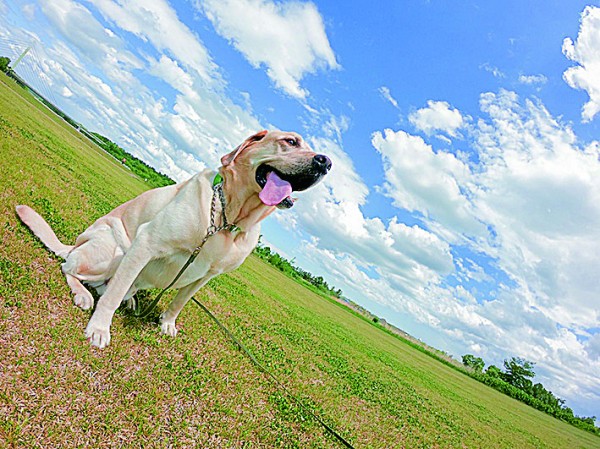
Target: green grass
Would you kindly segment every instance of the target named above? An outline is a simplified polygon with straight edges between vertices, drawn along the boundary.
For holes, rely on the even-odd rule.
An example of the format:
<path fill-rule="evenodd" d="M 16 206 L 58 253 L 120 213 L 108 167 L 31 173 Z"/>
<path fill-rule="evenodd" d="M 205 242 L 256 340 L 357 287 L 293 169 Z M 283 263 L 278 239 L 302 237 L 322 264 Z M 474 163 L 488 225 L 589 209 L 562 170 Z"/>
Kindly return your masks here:
<path fill-rule="evenodd" d="M 70 243 L 91 223 L 113 207 L 147 189 L 144 183 L 55 117 L 0 74 L 0 338 L 0 447 L 80 447 L 335 448 L 339 445 L 260 373 L 192 302 L 179 317 L 180 334 L 174 339 L 160 335 L 157 325 L 119 313 L 113 321 L 111 346 L 102 351 L 90 348 L 82 334 L 90 314 L 75 307 L 60 270 L 60 260 L 49 254 L 14 215 L 15 204 L 31 204 L 50 222 L 63 242 Z M 215 279 L 196 296 L 297 396 L 359 448 L 599 448 L 600 438 L 568 425 L 509 398 L 426 355 L 400 339 L 290 279 L 253 256 L 236 271 Z"/>

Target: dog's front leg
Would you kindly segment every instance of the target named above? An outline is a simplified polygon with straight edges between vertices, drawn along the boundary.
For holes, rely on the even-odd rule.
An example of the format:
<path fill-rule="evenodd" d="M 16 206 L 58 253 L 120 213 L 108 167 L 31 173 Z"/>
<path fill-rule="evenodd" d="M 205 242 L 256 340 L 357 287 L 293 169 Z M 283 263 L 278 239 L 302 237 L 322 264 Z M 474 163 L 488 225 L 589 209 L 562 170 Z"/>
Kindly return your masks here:
<path fill-rule="evenodd" d="M 133 283 L 139 274 L 152 258 L 153 253 L 150 249 L 152 246 L 145 237 L 146 234 L 143 233 L 137 236 L 134 242 L 125 255 L 111 280 L 109 282 L 106 290 L 99 300 L 95 310 L 85 330 L 85 336 L 89 339 L 91 344 L 99 348 L 105 348 L 110 342 L 110 327 L 114 313 L 121 303 Z"/>
<path fill-rule="evenodd" d="M 160 317 L 161 333 L 174 337 L 177 335 L 177 329 L 175 323 L 177 317 L 185 305 L 197 291 L 207 283 L 216 274 L 210 274 L 210 273 L 199 280 L 180 289 L 177 294 L 164 313 L 162 313 Z"/>

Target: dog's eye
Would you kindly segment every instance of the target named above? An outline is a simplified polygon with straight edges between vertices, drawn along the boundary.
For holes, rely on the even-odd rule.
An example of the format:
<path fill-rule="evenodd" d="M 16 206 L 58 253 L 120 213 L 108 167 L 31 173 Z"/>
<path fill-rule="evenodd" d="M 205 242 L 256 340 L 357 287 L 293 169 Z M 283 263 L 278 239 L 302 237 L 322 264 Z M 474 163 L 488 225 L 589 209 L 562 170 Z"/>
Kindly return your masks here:
<path fill-rule="evenodd" d="M 289 139 L 285 139 L 285 140 L 289 145 L 294 146 L 294 147 L 298 145 L 298 141 L 296 139 L 292 138 L 287 138 Z"/>

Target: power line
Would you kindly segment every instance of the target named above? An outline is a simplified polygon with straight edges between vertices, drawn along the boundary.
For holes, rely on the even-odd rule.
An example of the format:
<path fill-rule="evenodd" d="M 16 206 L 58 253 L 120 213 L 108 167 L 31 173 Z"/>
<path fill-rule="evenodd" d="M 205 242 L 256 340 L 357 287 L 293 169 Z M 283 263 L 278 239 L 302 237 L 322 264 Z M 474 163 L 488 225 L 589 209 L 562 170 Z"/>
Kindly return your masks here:
<path fill-rule="evenodd" d="M 35 68 L 36 66 L 38 70 L 38 74 L 39 78 L 44 86 L 46 91 L 44 94 L 54 104 L 56 104 L 56 98 L 52 89 L 47 81 L 48 77 L 43 69 L 44 67 L 43 59 L 39 57 L 38 50 L 33 45 L 32 50 L 36 63 Z"/>
<path fill-rule="evenodd" d="M 33 42 L 27 42 L 17 39 L 0 37 L 0 50 L 12 59 L 16 57 L 15 63 L 11 64 L 14 71 L 52 103 L 56 105 L 56 98 L 53 91 L 50 87 L 47 80 L 48 76 L 43 69 L 44 67 L 44 58 L 40 57 L 37 48 L 39 42 L 33 40 Z"/>

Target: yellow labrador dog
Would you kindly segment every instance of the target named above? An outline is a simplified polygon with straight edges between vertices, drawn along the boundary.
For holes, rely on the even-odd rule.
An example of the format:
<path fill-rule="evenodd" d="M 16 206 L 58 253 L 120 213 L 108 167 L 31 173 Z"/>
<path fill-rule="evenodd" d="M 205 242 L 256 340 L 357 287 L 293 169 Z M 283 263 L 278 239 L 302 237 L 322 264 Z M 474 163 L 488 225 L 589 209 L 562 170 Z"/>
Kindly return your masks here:
<path fill-rule="evenodd" d="M 93 298 L 82 282 L 97 289 L 101 296 L 85 331 L 86 336 L 95 347 L 103 348 L 110 343 L 110 327 L 114 313 L 122 301 L 129 299 L 140 289 L 165 288 L 171 283 L 194 250 L 203 243 L 209 226 L 220 227 L 225 219 L 236 227 L 220 231 L 207 240 L 198 256 L 172 287 L 180 290 L 160 318 L 161 332 L 173 336 L 177 335 L 175 320 L 187 301 L 213 277 L 236 268 L 244 261 L 258 242 L 261 221 L 277 208 L 290 208 L 293 204 L 291 191 L 303 191 L 316 183 L 331 169 L 331 162 L 327 156 L 316 154 L 296 132 L 262 131 L 247 139 L 233 151 L 221 158 L 222 165 L 217 172 L 209 170 L 202 171 L 183 183 L 151 190 L 121 205 L 94 223 L 77 238 L 74 246 L 63 245 L 41 216 L 28 206 L 16 206 L 18 216 L 50 250 L 64 259 L 62 270 L 73 293 L 75 304 L 83 309 L 90 309 L 94 304 Z M 221 201 L 214 200 L 219 182 L 223 184 Z M 213 211 L 211 221 L 211 210 L 218 206 L 218 212 Z"/>

